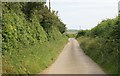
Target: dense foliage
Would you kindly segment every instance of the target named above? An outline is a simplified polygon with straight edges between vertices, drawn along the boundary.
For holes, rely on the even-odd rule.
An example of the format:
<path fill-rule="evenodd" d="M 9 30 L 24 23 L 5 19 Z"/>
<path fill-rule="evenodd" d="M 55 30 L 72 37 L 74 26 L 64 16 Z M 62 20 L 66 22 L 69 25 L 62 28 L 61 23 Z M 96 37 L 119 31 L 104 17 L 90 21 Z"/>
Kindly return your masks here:
<path fill-rule="evenodd" d="M 78 32 L 76 36 L 76 38 L 80 37 L 81 36 L 85 36 L 88 30 L 82 30 L 78 31 Z"/>
<path fill-rule="evenodd" d="M 89 30 L 80 31 L 77 36 L 78 40 L 79 41 L 82 48 L 85 52 L 88 55 L 103 68 L 106 73 L 120 73 L 118 72 L 120 67 L 118 67 L 119 65 L 118 58 L 120 54 L 119 53 L 120 49 L 119 51 L 120 43 L 120 17 L 115 17 L 117 18 L 104 20 L 95 27 L 93 29 Z"/>
<path fill-rule="evenodd" d="M 54 59 L 63 47 L 66 41 L 66 37 L 61 33 L 64 33 L 66 29 L 65 25 L 58 17 L 55 11 L 52 12 L 48 10 L 47 5 L 46 7 L 45 2 L 8 2 L 10 3 L 5 2 L 7 3 L 2 3 L 2 44 L 2 48 L 3 66 L 3 73 L 34 73 L 39 72 L 46 68 Z M 58 45 L 55 44 L 57 43 Z"/>

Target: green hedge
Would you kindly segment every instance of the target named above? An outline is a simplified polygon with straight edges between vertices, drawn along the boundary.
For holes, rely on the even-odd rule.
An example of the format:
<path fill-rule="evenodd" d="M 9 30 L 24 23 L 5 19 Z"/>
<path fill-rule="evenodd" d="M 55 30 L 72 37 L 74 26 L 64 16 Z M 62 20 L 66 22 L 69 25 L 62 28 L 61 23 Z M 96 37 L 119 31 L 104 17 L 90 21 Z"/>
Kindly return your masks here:
<path fill-rule="evenodd" d="M 109 74 L 109 73 L 112 74 L 118 74 L 119 72 L 119 59 L 118 61 L 119 57 L 119 55 L 120 49 L 119 51 L 120 44 L 119 46 L 120 40 L 120 19 L 119 17 L 115 17 L 117 18 L 104 20 L 95 27 L 93 29 L 89 30 L 88 30 L 84 33 L 85 34 L 81 36 L 77 35 L 78 36 L 77 38 L 80 43 L 80 45 L 87 55 L 89 56 L 97 63 L 102 67 L 105 72 Z"/>
<path fill-rule="evenodd" d="M 65 26 L 61 21 L 56 14 L 48 10 L 47 6 L 45 6 L 45 3 L 37 2 L 14 2 L 5 2 L 3 3 L 2 4 L 3 8 L 2 9 L 3 13 L 2 14 L 2 49 L 3 67 L 3 73 L 14 74 L 27 74 L 38 73 L 40 72 L 49 66 L 55 59 L 61 51 L 67 40 L 67 37 L 61 33 L 63 33 L 64 32 L 59 29 L 62 28 L 65 32 Z M 50 28 L 47 27 L 50 26 Z M 51 18 L 53 19 L 48 19 Z M 58 23 L 53 23 L 56 22 Z M 57 27 L 60 26 L 62 27 Z"/>

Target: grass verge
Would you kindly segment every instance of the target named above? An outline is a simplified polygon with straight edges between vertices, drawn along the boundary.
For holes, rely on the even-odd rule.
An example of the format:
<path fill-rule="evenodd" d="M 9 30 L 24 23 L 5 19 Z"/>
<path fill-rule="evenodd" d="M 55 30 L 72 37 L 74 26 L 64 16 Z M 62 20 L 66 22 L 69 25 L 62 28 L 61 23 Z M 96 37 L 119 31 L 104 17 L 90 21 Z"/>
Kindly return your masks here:
<path fill-rule="evenodd" d="M 65 37 L 64 39 L 53 41 L 45 42 L 41 44 L 40 43 L 36 43 L 36 44 L 27 48 L 13 49 L 11 49 L 11 52 L 6 52 L 4 57 L 3 58 L 3 71 L 4 73 L 13 74 L 32 74 L 39 73 L 46 68 L 51 64 L 52 64 L 59 54 L 63 48 L 67 41 L 67 40 Z"/>
<path fill-rule="evenodd" d="M 84 37 L 80 37 L 77 39 L 80 44 L 81 47 L 87 55 L 91 57 L 94 61 L 100 65 L 107 74 L 118 74 L 118 49 L 117 45 L 118 45 L 116 41 L 109 41 L 103 38 L 98 38 Z"/>

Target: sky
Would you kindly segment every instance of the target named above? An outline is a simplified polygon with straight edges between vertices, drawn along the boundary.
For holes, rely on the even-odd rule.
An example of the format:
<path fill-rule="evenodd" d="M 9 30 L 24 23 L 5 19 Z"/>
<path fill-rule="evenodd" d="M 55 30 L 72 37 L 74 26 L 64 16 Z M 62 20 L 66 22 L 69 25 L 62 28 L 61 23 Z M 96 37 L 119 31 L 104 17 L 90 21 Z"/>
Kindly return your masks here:
<path fill-rule="evenodd" d="M 118 4 L 119 0 L 51 0 L 51 6 L 52 10 L 58 11 L 58 15 L 59 17 L 62 21 L 63 22 L 65 23 L 67 28 L 70 29 L 76 29 L 80 30 L 81 29 L 85 30 L 86 29 L 90 29 L 94 27 L 103 20 L 110 18 L 115 18 L 118 14 Z M 47 1 L 48 3 L 48 0 Z"/>

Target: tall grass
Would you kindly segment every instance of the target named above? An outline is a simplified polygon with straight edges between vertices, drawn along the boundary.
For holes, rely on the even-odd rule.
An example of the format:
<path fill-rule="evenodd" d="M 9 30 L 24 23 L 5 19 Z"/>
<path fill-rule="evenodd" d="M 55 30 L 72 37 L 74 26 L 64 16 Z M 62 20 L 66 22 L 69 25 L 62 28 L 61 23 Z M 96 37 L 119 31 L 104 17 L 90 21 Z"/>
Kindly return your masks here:
<path fill-rule="evenodd" d="M 4 73 L 13 74 L 32 74 L 39 73 L 46 68 L 51 64 L 52 64 L 57 57 L 58 55 L 62 50 L 66 42 L 66 39 L 62 39 L 62 40 L 48 42 L 42 43 L 44 44 L 37 43 L 34 45 L 27 48 L 15 49 L 11 49 L 12 52 L 6 52 L 4 57 L 3 60 L 3 71 Z"/>
<path fill-rule="evenodd" d="M 118 62 L 118 55 L 119 57 L 118 53 L 118 49 L 117 45 L 118 45 L 116 41 L 113 41 L 107 40 L 103 38 L 97 38 L 85 37 L 81 37 L 79 38 L 78 39 L 78 40 L 82 49 L 83 49 L 85 53 L 89 56 L 97 63 L 101 66 L 106 73 L 111 74 L 118 74 L 118 65 L 119 67 Z"/>

